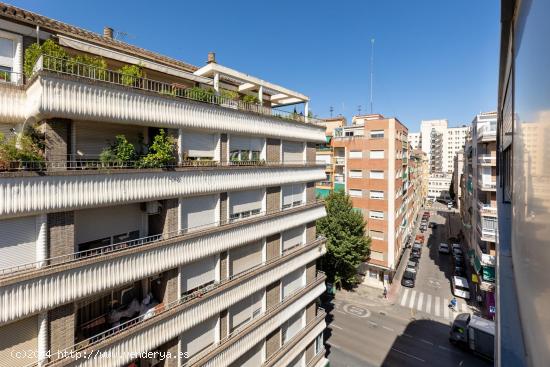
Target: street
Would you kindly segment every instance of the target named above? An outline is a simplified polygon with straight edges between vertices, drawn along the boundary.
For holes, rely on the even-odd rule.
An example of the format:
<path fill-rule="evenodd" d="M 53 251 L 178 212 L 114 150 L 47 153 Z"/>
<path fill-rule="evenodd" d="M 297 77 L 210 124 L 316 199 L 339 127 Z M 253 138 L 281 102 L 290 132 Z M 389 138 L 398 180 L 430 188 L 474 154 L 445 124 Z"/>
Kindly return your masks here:
<path fill-rule="evenodd" d="M 338 292 L 332 302 L 326 305 L 328 313 L 328 328 L 325 336 L 328 356 L 332 367 L 380 366 L 491 366 L 490 362 L 452 345 L 448 342 L 449 326 L 458 312 L 476 312 L 474 305 L 467 304 L 465 300 L 458 299 L 457 313 L 446 307 L 452 297 L 450 282 L 452 267 L 449 255 L 438 254 L 438 243 L 448 242 L 449 234 L 456 235 L 460 227 L 458 214 L 444 209 L 440 206 L 434 206 L 430 220 L 439 224 L 434 230 L 429 229 L 424 233 L 428 244 L 423 247 L 415 288 L 401 287 L 400 282 L 401 269 L 408 258 L 408 250 L 404 255 L 392 286 L 398 288 L 392 290 L 393 299 L 383 299 L 379 291 L 362 285 L 361 292 Z"/>

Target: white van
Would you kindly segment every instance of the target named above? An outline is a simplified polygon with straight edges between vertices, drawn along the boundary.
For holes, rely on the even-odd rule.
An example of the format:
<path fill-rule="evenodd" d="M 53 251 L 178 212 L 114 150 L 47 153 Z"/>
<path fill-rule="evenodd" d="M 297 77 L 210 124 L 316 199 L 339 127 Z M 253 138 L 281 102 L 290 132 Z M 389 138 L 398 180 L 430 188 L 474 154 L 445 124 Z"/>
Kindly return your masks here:
<path fill-rule="evenodd" d="M 470 291 L 468 282 L 466 278 L 458 276 L 453 276 L 452 281 L 452 291 L 454 296 L 469 300 L 470 298 Z"/>

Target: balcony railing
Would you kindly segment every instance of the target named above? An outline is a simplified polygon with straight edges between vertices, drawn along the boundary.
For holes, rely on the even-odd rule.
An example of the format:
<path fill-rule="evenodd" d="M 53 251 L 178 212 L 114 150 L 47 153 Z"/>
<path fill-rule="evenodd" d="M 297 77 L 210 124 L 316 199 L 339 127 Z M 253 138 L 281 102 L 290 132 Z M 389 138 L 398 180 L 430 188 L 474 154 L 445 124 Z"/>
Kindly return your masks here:
<path fill-rule="evenodd" d="M 113 161 L 103 162 L 97 159 L 80 159 L 75 156 L 72 157 L 68 156 L 67 160 L 63 159 L 50 160 L 46 161 L 0 161 L 0 172 L 29 171 L 35 171 L 39 172 L 46 171 L 73 170 L 110 170 L 133 169 L 146 169 L 155 168 L 167 170 L 172 170 L 177 168 L 206 167 L 224 167 L 247 166 L 281 166 L 285 165 L 294 166 L 324 166 L 326 163 L 312 162 L 309 163 L 305 160 L 288 161 L 244 160 L 236 160 L 224 162 L 209 160 L 186 160 L 176 163 L 161 164 L 153 166 L 146 166 L 140 160 L 132 161 Z"/>
<path fill-rule="evenodd" d="M 276 263 L 296 252 L 301 248 L 321 244 L 325 241 L 325 237 L 318 237 L 314 242 L 294 247 L 293 251 L 289 251 L 284 253 L 278 257 L 261 263 L 247 270 L 211 284 L 202 288 L 198 289 L 192 293 L 183 295 L 177 300 L 167 303 L 160 307 L 157 307 L 150 312 L 138 316 L 89 338 L 63 349 L 58 352 L 59 355 L 71 356 L 71 352 L 76 352 L 93 346 L 115 336 L 122 332 L 142 323 L 147 320 L 169 311 L 194 299 L 203 298 L 214 290 L 224 287 L 229 283 L 245 277 L 273 263 Z M 316 275 L 316 280 L 325 278 L 325 274 L 319 271 Z M 237 329 L 233 333 L 240 331 L 242 329 Z M 296 292 L 303 290 L 299 288 Z M 32 366 L 37 364 L 31 364 Z"/>
<path fill-rule="evenodd" d="M 496 238 L 496 234 L 498 229 L 494 228 L 488 228 L 479 223 L 477 223 L 477 228 L 479 233 L 482 240 L 486 241 L 495 242 Z"/>
<path fill-rule="evenodd" d="M 477 132 L 477 137 L 478 141 L 488 141 L 495 140 L 496 138 L 496 125 L 486 125 L 481 127 L 480 127 Z"/>
<path fill-rule="evenodd" d="M 344 165 L 345 163 L 345 158 L 343 157 L 335 157 L 334 160 L 335 164 L 340 165 Z"/>
<path fill-rule="evenodd" d="M 496 156 L 488 155 L 479 155 L 478 158 L 478 164 L 483 165 L 496 165 Z"/>
<path fill-rule="evenodd" d="M 91 80 L 152 92 L 171 97 L 192 100 L 238 110 L 256 113 L 262 115 L 290 120 L 305 123 L 312 123 L 321 124 L 322 120 L 287 111 L 278 110 L 258 104 L 233 99 L 191 88 L 186 88 L 176 83 L 169 83 L 130 75 L 117 71 L 106 69 L 48 55 L 44 55 L 39 58 L 34 68 L 34 72 L 45 71 L 74 76 Z"/>
<path fill-rule="evenodd" d="M 0 70 L 0 84 L 22 85 L 24 79 L 22 74 L 17 72 L 5 70 Z"/>
<path fill-rule="evenodd" d="M 478 202 L 478 208 L 481 215 L 493 215 L 491 216 L 497 215 L 497 208 L 495 207 L 490 206 L 490 204 L 486 204 L 479 201 Z"/>
<path fill-rule="evenodd" d="M 83 260 L 93 258 L 104 256 L 128 249 L 140 247 L 145 245 L 164 240 L 180 237 L 183 239 L 185 235 L 190 234 L 195 235 L 208 232 L 217 227 L 221 227 L 233 224 L 238 221 L 227 220 L 223 222 L 217 221 L 202 225 L 190 227 L 176 231 L 144 237 L 124 242 L 115 243 L 105 246 L 92 249 L 49 258 L 39 261 L 17 265 L 12 267 L 0 269 L 0 277 L 22 272 L 40 270 L 56 267 Z M 240 220 L 238 222 L 244 224 L 249 220 L 255 220 L 257 217 L 264 216 L 285 212 L 289 209 L 283 208 L 281 209 L 266 211 L 261 211 L 252 217 Z M 325 201 L 321 199 L 316 199 L 311 202 L 304 205 L 299 206 L 299 208 L 307 208 L 318 205 Z"/>
<path fill-rule="evenodd" d="M 492 182 L 484 181 L 480 178 L 479 180 L 478 178 L 478 186 L 483 190 L 489 190 L 491 191 L 496 190 L 496 182 Z"/>

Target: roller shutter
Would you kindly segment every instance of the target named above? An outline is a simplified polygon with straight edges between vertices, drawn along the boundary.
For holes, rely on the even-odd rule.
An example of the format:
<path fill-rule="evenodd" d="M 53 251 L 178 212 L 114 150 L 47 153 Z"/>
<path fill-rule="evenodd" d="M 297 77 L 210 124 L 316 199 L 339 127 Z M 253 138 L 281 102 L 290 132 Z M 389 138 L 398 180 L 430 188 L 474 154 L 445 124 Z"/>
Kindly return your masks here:
<path fill-rule="evenodd" d="M 11 353 L 13 352 L 36 351 L 38 350 L 38 317 L 34 316 L 18 321 L 0 327 L 0 366 L 19 367 L 26 366 L 37 361 L 36 354 L 33 355 L 32 358 L 14 358 Z"/>
<path fill-rule="evenodd" d="M 207 195 L 196 197 L 183 199 L 181 202 L 181 229 L 187 229 L 188 231 L 199 230 L 207 227 L 216 225 L 217 219 L 217 211 L 216 211 L 219 195 Z"/>
<path fill-rule="evenodd" d="M 292 164 L 292 163 L 296 164 L 304 162 L 304 144 L 301 142 L 283 141 L 283 162 Z"/>
<path fill-rule="evenodd" d="M 137 149 L 141 134 L 143 137 L 144 127 L 130 126 L 119 124 L 101 123 L 100 126 L 94 122 L 75 122 L 73 125 L 74 130 L 76 154 L 78 158 L 89 159 L 97 159 L 104 148 L 108 147 L 115 139 L 117 135 L 124 135 L 129 142 L 133 144 Z"/>
<path fill-rule="evenodd" d="M 231 192 L 229 196 L 230 214 L 236 214 L 246 212 L 252 212 L 256 213 L 261 211 L 262 206 L 263 194 L 263 190 L 251 190 L 247 191 Z"/>
<path fill-rule="evenodd" d="M 261 312 L 263 295 L 264 291 L 260 291 L 235 304 L 229 308 L 230 318 L 231 331 L 232 331 L 248 322 L 252 319 L 258 316 Z"/>
<path fill-rule="evenodd" d="M 181 334 L 181 349 L 182 353 L 187 352 L 191 358 L 209 346 L 213 344 L 215 340 L 216 324 L 218 320 L 218 316 L 215 316 L 200 323 L 192 328 Z"/>
<path fill-rule="evenodd" d="M 285 344 L 303 328 L 303 318 L 304 310 L 301 310 L 293 316 L 287 321 L 283 325 L 283 344 Z"/>
<path fill-rule="evenodd" d="M 231 135 L 229 139 L 230 151 L 237 150 L 263 151 L 264 139 L 260 138 L 256 138 L 243 136 Z"/>
<path fill-rule="evenodd" d="M 305 269 L 306 268 L 302 267 L 286 275 L 282 280 L 282 298 L 284 299 L 292 294 L 299 289 L 303 288 L 305 286 L 305 282 L 304 275 Z"/>
<path fill-rule="evenodd" d="M 304 195 L 305 185 L 302 183 L 297 184 L 285 185 L 281 187 L 283 200 L 282 204 L 282 208 L 285 209 L 292 207 L 301 205 L 304 200 Z"/>
<path fill-rule="evenodd" d="M 230 274 L 235 275 L 241 273 L 254 267 L 262 263 L 262 242 L 256 242 L 258 243 L 253 243 L 236 248 L 230 251 Z"/>
<path fill-rule="evenodd" d="M 28 217 L 0 220 L 0 269 L 8 268 L 19 265 L 36 262 L 36 241 L 38 232 L 36 226 L 36 216 Z"/>
<path fill-rule="evenodd" d="M 182 141 L 182 152 L 189 157 L 200 158 L 214 158 L 215 154 L 215 150 L 217 145 L 217 138 L 216 134 L 201 133 L 190 131 L 184 131 Z"/>
<path fill-rule="evenodd" d="M 182 292 L 187 292 L 195 289 L 201 286 L 211 283 L 215 281 L 215 273 L 218 256 L 212 256 L 181 266 L 180 270 L 181 284 L 181 288 Z"/>
<path fill-rule="evenodd" d="M 283 232 L 282 236 L 283 246 L 283 252 L 289 249 L 304 243 L 305 226 L 301 225 L 301 226 L 296 227 Z"/>

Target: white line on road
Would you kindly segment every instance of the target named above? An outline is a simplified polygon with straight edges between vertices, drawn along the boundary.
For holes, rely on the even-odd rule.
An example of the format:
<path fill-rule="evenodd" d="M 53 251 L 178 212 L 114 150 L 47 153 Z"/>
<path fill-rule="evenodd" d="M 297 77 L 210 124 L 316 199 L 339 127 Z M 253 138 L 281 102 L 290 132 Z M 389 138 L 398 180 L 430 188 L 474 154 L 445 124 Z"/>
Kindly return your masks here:
<path fill-rule="evenodd" d="M 445 347 L 441 345 L 438 345 L 438 348 L 443 349 L 441 350 L 452 351 L 450 348 Z"/>
<path fill-rule="evenodd" d="M 401 306 L 405 306 L 409 290 L 408 288 L 404 291 L 401 302 Z"/>
<path fill-rule="evenodd" d="M 395 348 L 390 348 L 394 351 L 409 357 L 417 360 L 423 362 L 425 362 L 426 361 L 418 357 L 402 351 Z"/>
<path fill-rule="evenodd" d="M 332 327 L 342 330 L 343 330 L 343 328 L 333 323 L 332 323 L 328 326 Z"/>
<path fill-rule="evenodd" d="M 407 337 L 412 338 L 412 335 L 406 333 L 402 333 L 402 335 Z"/>
<path fill-rule="evenodd" d="M 419 295 L 418 303 L 417 305 L 417 309 L 420 311 L 422 311 L 423 302 L 423 298 L 424 294 L 422 291 Z"/>
<path fill-rule="evenodd" d="M 435 299 L 435 316 L 439 317 L 440 315 L 440 297 L 436 296 Z"/>
<path fill-rule="evenodd" d="M 443 308 L 444 306 L 444 317 L 448 319 L 449 317 L 449 309 L 448 305 L 449 303 L 448 299 L 444 299 Z"/>
<path fill-rule="evenodd" d="M 334 309 L 333 311 L 338 313 L 345 314 L 347 314 L 345 312 L 337 309 Z"/>
<path fill-rule="evenodd" d="M 433 345 L 433 343 L 427 340 L 421 338 L 420 340 L 424 343 L 431 345 Z"/>
<path fill-rule="evenodd" d="M 379 325 L 375 322 L 368 320 L 369 323 L 374 326 L 375 326 Z"/>
<path fill-rule="evenodd" d="M 431 312 L 431 308 L 432 296 L 431 294 L 428 294 L 427 298 L 426 313 L 430 313 Z"/>
<path fill-rule="evenodd" d="M 386 329 L 386 330 L 394 332 L 395 330 L 392 328 L 386 326 L 382 326 L 382 328 Z"/>
<path fill-rule="evenodd" d="M 416 297 L 416 291 L 413 290 L 411 294 L 411 296 L 409 304 L 409 308 L 413 308 L 415 299 Z"/>

